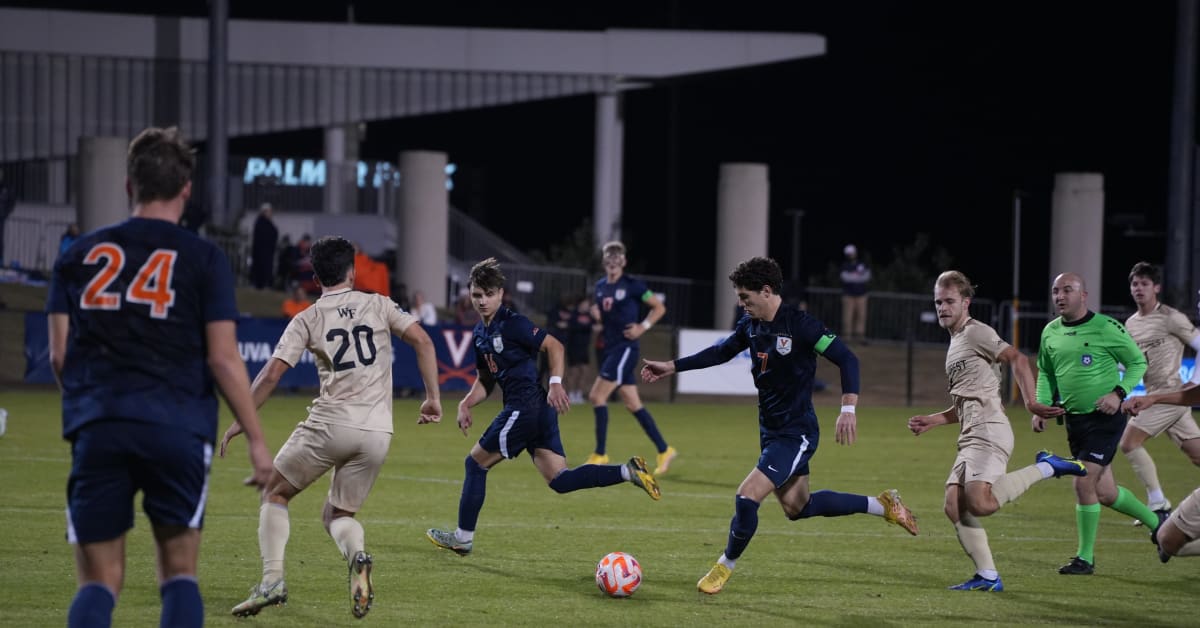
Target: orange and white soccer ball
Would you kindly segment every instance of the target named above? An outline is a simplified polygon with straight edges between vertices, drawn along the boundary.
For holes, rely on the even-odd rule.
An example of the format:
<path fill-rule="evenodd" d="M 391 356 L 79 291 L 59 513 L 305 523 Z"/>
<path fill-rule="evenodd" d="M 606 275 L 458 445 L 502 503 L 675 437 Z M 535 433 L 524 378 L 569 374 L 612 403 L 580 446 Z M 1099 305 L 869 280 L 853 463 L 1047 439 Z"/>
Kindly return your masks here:
<path fill-rule="evenodd" d="M 631 595 L 639 588 L 643 578 L 641 566 L 633 556 L 624 552 L 612 552 L 603 557 L 596 566 L 595 581 L 599 589 L 611 597 L 627 597 Z"/>

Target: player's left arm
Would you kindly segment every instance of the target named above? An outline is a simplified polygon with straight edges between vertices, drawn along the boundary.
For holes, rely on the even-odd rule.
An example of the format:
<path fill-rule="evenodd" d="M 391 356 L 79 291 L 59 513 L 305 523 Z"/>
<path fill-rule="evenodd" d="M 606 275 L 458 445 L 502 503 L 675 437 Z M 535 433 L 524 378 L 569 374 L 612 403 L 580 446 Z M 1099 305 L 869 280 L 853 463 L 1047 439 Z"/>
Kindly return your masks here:
<path fill-rule="evenodd" d="M 842 393 L 840 411 L 835 427 L 835 439 L 837 443 L 845 445 L 853 444 L 857 438 L 856 409 L 860 387 L 858 358 L 844 341 L 831 332 L 822 328 L 816 332 L 820 334 L 816 339 L 808 338 L 814 350 L 839 367 Z"/>
<path fill-rule="evenodd" d="M 1108 340 L 1106 341 L 1115 359 L 1126 367 L 1123 379 L 1117 383 L 1112 392 L 1107 393 L 1098 399 L 1095 406 L 1098 410 L 1107 414 L 1113 414 L 1120 410 L 1122 403 L 1128 394 L 1143 378 L 1147 369 L 1147 363 L 1146 358 L 1130 335 L 1122 325 L 1115 324 L 1104 327 Z"/>
<path fill-rule="evenodd" d="M 650 308 L 645 318 L 640 323 L 631 323 L 626 326 L 623 334 L 627 339 L 634 340 L 640 337 L 662 318 L 666 312 L 665 304 L 647 287 L 642 294 L 641 301 Z"/>
<path fill-rule="evenodd" d="M 1026 409 L 1033 414 L 1044 419 L 1056 417 L 1065 413 L 1064 409 L 1040 403 L 1037 398 L 1037 385 L 1028 358 L 1013 346 L 1009 345 L 996 356 L 996 360 L 1008 365 L 1021 393 Z"/>
<path fill-rule="evenodd" d="M 62 390 L 62 374 L 65 362 L 65 356 L 69 331 L 69 314 L 53 312 L 48 315 L 49 360 L 58 386 Z"/>
<path fill-rule="evenodd" d="M 565 361 L 564 357 L 565 351 L 562 343 L 552 336 L 545 335 L 540 347 L 540 351 L 546 354 L 549 364 L 549 377 L 547 402 L 560 413 L 566 413 L 569 409 L 569 398 L 562 383 Z"/>
<path fill-rule="evenodd" d="M 401 340 L 410 345 L 416 353 L 418 370 L 424 386 L 426 397 L 420 408 L 418 424 L 436 423 L 441 421 L 443 412 L 440 401 L 440 385 L 438 379 L 438 369 L 436 357 L 436 349 L 431 338 L 420 324 L 411 323 L 405 328 L 400 336 Z"/>

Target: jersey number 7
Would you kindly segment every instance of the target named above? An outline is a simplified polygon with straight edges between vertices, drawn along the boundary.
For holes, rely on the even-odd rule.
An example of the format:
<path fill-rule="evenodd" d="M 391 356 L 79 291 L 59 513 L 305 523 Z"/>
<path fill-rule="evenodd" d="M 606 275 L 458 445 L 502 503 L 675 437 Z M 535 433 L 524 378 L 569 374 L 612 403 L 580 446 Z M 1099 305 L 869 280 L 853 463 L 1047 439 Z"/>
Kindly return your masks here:
<path fill-rule="evenodd" d="M 151 318 L 164 319 L 168 317 L 170 307 L 175 304 L 175 291 L 171 288 L 177 252 L 169 249 L 156 249 L 139 269 L 135 278 L 125 292 L 124 298 L 129 302 L 149 305 Z M 80 298 L 80 309 L 119 310 L 121 306 L 121 293 L 106 291 L 125 266 L 126 255 L 122 247 L 115 243 L 103 242 L 91 247 L 82 262 L 89 265 L 104 264 L 103 268 L 87 283 Z"/>

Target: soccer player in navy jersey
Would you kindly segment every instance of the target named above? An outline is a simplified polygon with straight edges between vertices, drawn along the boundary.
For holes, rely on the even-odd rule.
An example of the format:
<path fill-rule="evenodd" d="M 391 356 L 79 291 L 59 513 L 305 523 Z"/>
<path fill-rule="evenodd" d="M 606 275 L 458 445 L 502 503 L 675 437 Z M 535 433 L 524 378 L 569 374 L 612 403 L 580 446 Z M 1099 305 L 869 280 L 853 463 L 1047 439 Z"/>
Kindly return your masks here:
<path fill-rule="evenodd" d="M 897 489 L 887 490 L 875 497 L 823 490 L 809 493 L 809 463 L 819 443 L 819 428 L 811 397 L 817 353 L 839 366 L 842 386 L 841 410 L 834 429 L 837 443 L 850 446 L 857 437 L 855 409 L 859 387 L 858 360 L 852 351 L 820 321 L 794 306 L 781 303 L 782 272 L 774 259 L 756 257 L 740 264 L 730 275 L 739 302 L 746 311 L 730 337 L 695 354 L 672 361 L 645 361 L 641 374 L 648 383 L 681 371 L 704 368 L 726 362 L 749 348 L 752 356 L 752 376 L 759 392 L 760 458 L 738 488 L 726 549 L 712 569 L 698 582 L 698 590 L 711 595 L 721 591 L 757 529 L 759 504 L 773 492 L 790 520 L 819 516 L 841 516 L 864 512 L 881 517 L 916 535 L 918 530 L 914 515 L 902 504 Z"/>
<path fill-rule="evenodd" d="M 642 403 L 636 385 L 636 371 L 639 355 L 639 338 L 666 314 L 665 306 L 642 280 L 623 274 L 626 261 L 624 244 L 613 240 L 602 247 L 602 261 L 607 275 L 596 283 L 593 316 L 602 322 L 603 351 L 597 377 L 589 394 L 595 417 L 596 447 L 586 462 L 590 464 L 606 464 L 609 460 L 606 451 L 608 416 L 607 402 L 613 391 L 617 390 L 627 410 L 633 414 L 656 447 L 657 453 L 655 475 L 666 473 L 677 452 L 663 438 L 652 416 Z M 650 308 L 645 318 L 639 321 L 642 302 Z"/>
<path fill-rule="evenodd" d="M 157 572 L 162 601 L 161 626 L 202 626 L 203 604 L 197 581 L 197 562 L 218 411 L 214 382 L 247 434 L 253 474 L 247 483 L 261 488 L 271 474 L 271 459 L 251 396 L 246 368 L 236 346 L 234 280 L 228 260 L 219 248 L 177 225 L 190 194 L 194 155 L 175 127 L 145 129 L 128 145 L 126 186 L 134 205 L 131 219 L 81 236 L 56 262 L 47 304 L 51 363 L 62 392 L 63 436 L 72 444 L 72 464 L 67 487 L 67 538 L 75 547 L 78 587 L 66 621 L 69 627 L 108 626 L 125 577 L 125 534 L 134 524 L 134 493 L 143 491 L 143 509 L 152 523 L 157 549 Z"/>
<path fill-rule="evenodd" d="M 502 305 L 505 278 L 496 259 L 489 258 L 476 264 L 471 270 L 468 284 L 471 303 L 482 319 L 474 326 L 473 339 L 478 377 L 458 407 L 457 422 L 465 437 L 473 423 L 471 408 L 484 401 L 498 382 L 503 392 L 504 407 L 467 455 L 456 530 L 429 529 L 426 536 L 435 546 L 463 555 L 471 554 L 478 517 L 484 503 L 488 470 L 503 460 L 515 458 L 526 449 L 550 488 L 559 493 L 630 482 L 643 489 L 654 500 L 660 499 L 659 487 L 641 457 L 634 456 L 624 465 L 603 465 L 587 464 L 568 470 L 558 427 L 558 414 L 569 410 L 568 396 L 562 384 L 564 353 L 563 345 L 524 316 Z M 546 352 L 550 366 L 549 392 L 543 389 L 537 378 L 537 353 Z"/>

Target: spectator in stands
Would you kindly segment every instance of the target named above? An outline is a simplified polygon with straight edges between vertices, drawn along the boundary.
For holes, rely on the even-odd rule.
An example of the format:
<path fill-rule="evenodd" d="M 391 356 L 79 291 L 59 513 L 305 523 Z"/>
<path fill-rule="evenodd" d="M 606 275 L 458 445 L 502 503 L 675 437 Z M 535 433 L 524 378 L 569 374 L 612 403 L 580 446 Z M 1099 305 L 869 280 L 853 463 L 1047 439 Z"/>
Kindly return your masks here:
<path fill-rule="evenodd" d="M 867 313 L 867 285 L 871 277 L 870 268 L 858 258 L 858 252 L 855 244 L 847 244 L 843 250 L 845 259 L 842 264 L 840 275 L 843 289 L 842 306 L 842 328 L 838 331 L 843 337 L 860 342 L 865 342 L 865 328 Z"/>
<path fill-rule="evenodd" d="M 582 389 L 588 378 L 588 369 L 590 365 L 590 350 L 593 338 L 602 328 L 598 321 L 592 317 L 591 310 L 592 302 L 589 296 L 585 295 L 578 299 L 568 325 L 567 339 L 565 344 L 567 367 L 565 378 L 570 402 L 582 404 L 585 400 Z"/>
<path fill-rule="evenodd" d="M 308 308 L 312 303 L 311 299 L 305 290 L 298 284 L 293 284 L 291 293 L 284 301 L 282 305 L 282 313 L 289 319 L 293 318 L 301 312 Z"/>
<path fill-rule="evenodd" d="M 272 206 L 268 203 L 263 203 L 252 230 L 251 281 L 255 288 L 261 290 L 272 285 L 274 274 L 273 266 L 276 254 L 276 247 L 279 237 L 279 232 L 272 219 Z"/>
<path fill-rule="evenodd" d="M 370 293 L 375 293 L 390 297 L 391 291 L 390 274 L 387 267 L 381 263 L 374 260 L 363 251 L 360 245 L 356 244 L 354 261 L 355 265 L 355 274 L 354 289 Z"/>
<path fill-rule="evenodd" d="M 278 255 L 276 265 L 276 269 L 275 285 L 280 289 L 287 289 L 292 280 L 291 276 L 294 268 L 300 257 L 299 250 L 291 241 L 290 235 L 284 234 L 281 239 L 278 246 Z"/>
<path fill-rule="evenodd" d="M 4 266 L 4 230 L 5 224 L 10 214 L 14 211 L 15 205 L 15 196 L 10 190 L 4 179 L 4 171 L 0 169 L 0 267 Z"/>
<path fill-rule="evenodd" d="M 435 326 L 438 322 L 438 316 L 436 308 L 433 303 L 426 300 L 422 291 L 418 290 L 413 293 L 413 311 L 417 316 L 422 324 L 428 326 Z"/>
<path fill-rule="evenodd" d="M 61 256 L 78 238 L 80 234 L 80 231 L 77 223 L 70 223 L 67 227 L 60 239 L 59 255 Z"/>
<path fill-rule="evenodd" d="M 298 257 L 291 271 L 291 279 L 300 283 L 308 294 L 315 296 L 320 294 L 320 288 L 314 280 L 311 256 L 312 239 L 310 235 L 305 232 L 297 243 L 297 249 Z"/>

